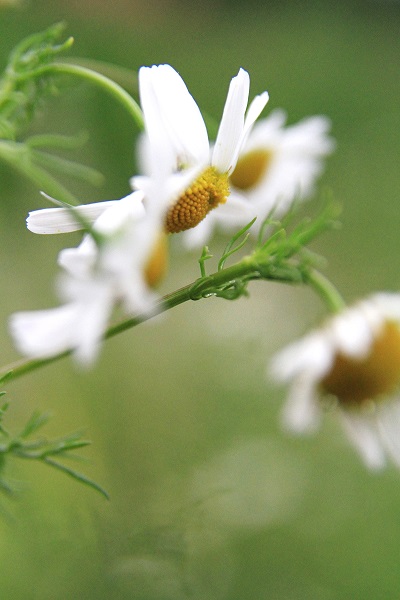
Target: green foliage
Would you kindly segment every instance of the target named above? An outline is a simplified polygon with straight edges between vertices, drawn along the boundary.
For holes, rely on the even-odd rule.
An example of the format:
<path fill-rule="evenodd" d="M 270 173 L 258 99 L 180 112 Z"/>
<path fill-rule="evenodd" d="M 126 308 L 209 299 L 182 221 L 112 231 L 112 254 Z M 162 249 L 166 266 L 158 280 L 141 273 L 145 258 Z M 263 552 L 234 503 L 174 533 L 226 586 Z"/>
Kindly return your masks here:
<path fill-rule="evenodd" d="M 229 257 L 240 250 L 246 243 L 250 234 L 249 230 L 256 221 L 256 217 L 251 221 L 231 238 L 225 248 L 222 256 L 218 264 L 218 271 L 223 269 L 226 261 Z M 239 242 L 240 238 L 242 240 Z M 238 244 L 235 243 L 238 242 Z"/>
<path fill-rule="evenodd" d="M 9 61 L 0 80 L 0 158 L 36 184 L 39 188 L 72 204 L 76 204 L 76 199 L 47 169 L 97 185 L 102 184 L 103 178 L 98 171 L 53 154 L 44 149 L 72 149 L 86 142 L 86 136 L 63 136 L 51 134 L 33 136 L 22 142 L 17 140 L 31 122 L 38 108 L 42 107 L 45 99 L 58 93 L 61 74 L 55 70 L 48 68 L 58 56 L 72 45 L 74 39 L 69 37 L 65 42 L 58 42 L 65 27 L 61 22 L 54 25 L 43 32 L 30 36 L 21 42 L 10 55 Z"/>
<path fill-rule="evenodd" d="M 316 266 L 321 262 L 321 257 L 311 253 L 307 247 L 312 241 L 324 232 L 338 227 L 338 217 L 340 213 L 340 207 L 334 202 L 330 200 L 317 216 L 307 216 L 290 228 L 296 213 L 296 205 L 289 211 L 281 221 L 274 220 L 273 214 L 267 217 L 262 224 L 258 237 L 255 253 L 255 258 L 258 263 L 261 276 L 270 279 L 276 279 L 285 280 L 285 271 L 288 275 L 288 283 L 292 280 L 293 274 L 297 268 L 301 280 L 307 270 Z"/>
<path fill-rule="evenodd" d="M 64 25 L 60 23 L 49 28 L 45 31 L 28 37 L 19 44 L 10 55 L 9 62 L 0 81 L 0 138 L 15 140 L 22 129 L 26 127 L 31 121 L 37 108 L 41 105 L 44 98 L 57 92 L 53 73 L 41 73 L 40 68 L 44 65 L 49 64 L 57 56 L 72 45 L 74 39 L 68 38 L 64 43 L 57 43 L 64 29 Z"/>
<path fill-rule="evenodd" d="M 91 443 L 83 438 L 80 433 L 74 433 L 52 440 L 40 437 L 31 439 L 49 420 L 49 414 L 35 411 L 18 434 L 11 434 L 4 426 L 4 418 L 9 405 L 5 403 L 0 408 L 0 491 L 12 496 L 15 492 L 13 487 L 4 476 L 4 470 L 10 457 L 36 461 L 54 468 L 68 475 L 77 481 L 90 487 L 108 498 L 107 492 L 98 484 L 85 475 L 61 462 L 65 459 L 83 460 L 72 452 L 84 448 Z M 0 395 L 5 395 L 2 391 Z"/>
<path fill-rule="evenodd" d="M 296 206 L 292 207 L 288 214 L 280 221 L 273 218 L 273 214 L 269 215 L 260 226 L 256 243 L 253 250 L 232 266 L 226 268 L 225 264 L 227 260 L 242 249 L 249 240 L 251 227 L 255 225 L 256 219 L 254 219 L 233 236 L 226 246 L 218 263 L 218 269 L 216 273 L 206 276 L 205 261 L 213 257 L 208 248 L 204 247 L 199 261 L 201 276 L 190 288 L 190 298 L 194 300 L 211 296 L 216 296 L 231 300 L 247 295 L 247 284 L 253 280 L 272 280 L 295 284 L 306 283 L 314 286 L 314 288 L 329 305 L 336 303 L 336 290 L 332 286 L 314 284 L 315 269 L 322 260 L 307 248 L 308 244 L 325 231 L 336 227 L 339 210 L 335 203 L 331 202 L 317 216 L 304 218 L 290 229 L 290 225 L 296 213 Z"/>

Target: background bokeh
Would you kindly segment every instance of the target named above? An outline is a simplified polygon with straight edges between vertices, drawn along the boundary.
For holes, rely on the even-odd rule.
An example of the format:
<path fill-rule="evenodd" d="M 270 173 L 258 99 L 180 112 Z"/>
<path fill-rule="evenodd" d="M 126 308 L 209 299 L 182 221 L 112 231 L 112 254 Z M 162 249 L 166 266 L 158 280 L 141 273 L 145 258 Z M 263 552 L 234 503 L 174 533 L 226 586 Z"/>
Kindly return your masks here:
<path fill-rule="evenodd" d="M 265 370 L 269 355 L 319 320 L 324 310 L 308 290 L 261 283 L 252 285 L 250 298 L 231 303 L 216 299 L 183 305 L 160 318 L 107 342 L 95 369 L 80 373 L 68 359 L 9 385 L 9 428 L 18 428 L 36 407 L 54 414 L 47 430 L 49 437 L 83 428 L 93 443 L 81 468 L 110 491 L 110 501 L 41 465 L 9 463 L 8 474 L 20 490 L 14 501 L 0 498 L 0 597 L 9 600 L 124 600 L 336 600 L 397 599 L 400 595 L 400 474 L 391 467 L 379 474 L 369 474 L 348 444 L 333 417 L 326 420 L 323 430 L 311 439 L 292 439 L 279 430 L 279 413 L 285 392 L 266 383 Z M 230 79 L 241 65 L 251 73 L 252 95 L 268 88 L 271 98 L 266 110 L 285 107 L 290 124 L 311 114 L 328 114 L 338 146 L 320 182 L 320 190 L 329 189 L 343 206 L 342 228 L 321 238 L 313 247 L 327 258 L 326 271 L 349 301 L 377 289 L 399 289 L 400 111 L 400 3 L 392 2 L 315 0 L 308 2 L 273 1 L 83 0 L 23 0 L 17 3 L 0 1 L 0 63 L 5 66 L 7 54 L 21 38 L 64 19 L 76 41 L 71 55 L 115 63 L 132 71 L 132 80 L 122 82 L 135 92 L 135 73 L 140 65 L 168 62 L 180 72 L 202 109 L 219 118 Z M 55 305 L 53 283 L 57 251 L 79 238 L 34 236 L 25 230 L 25 213 L 44 204 L 37 188 L 0 163 L 1 363 L 17 358 L 7 334 L 7 317 L 12 311 Z M 123 196 L 129 191 L 128 179 L 133 173 L 135 128 L 121 108 L 97 89 L 79 83 L 48 102 L 29 131 L 73 133 L 87 129 L 91 140 L 73 155 L 104 172 L 106 183 L 99 189 L 67 182 L 86 202 Z M 183 255 L 177 243 L 172 244 L 170 272 L 162 291 L 172 290 L 198 277 L 197 255 Z M 211 248 L 217 254 L 222 242 L 216 239 Z"/>

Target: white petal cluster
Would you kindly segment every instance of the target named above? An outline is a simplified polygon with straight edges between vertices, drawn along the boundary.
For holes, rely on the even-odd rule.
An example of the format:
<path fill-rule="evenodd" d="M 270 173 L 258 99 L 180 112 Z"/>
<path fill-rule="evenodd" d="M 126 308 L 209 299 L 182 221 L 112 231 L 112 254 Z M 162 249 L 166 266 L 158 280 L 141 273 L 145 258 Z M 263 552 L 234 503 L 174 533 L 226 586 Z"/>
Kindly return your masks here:
<path fill-rule="evenodd" d="M 231 194 L 227 203 L 214 209 L 199 226 L 184 233 L 185 244 L 189 247 L 198 247 L 207 244 L 215 229 L 233 233 L 256 217 L 259 225 L 274 209 L 274 217 L 279 218 L 289 210 L 294 201 L 303 201 L 313 194 L 316 180 L 323 170 L 324 158 L 334 150 L 335 145 L 333 139 L 329 137 L 330 121 L 324 116 L 315 116 L 307 118 L 294 125 L 285 127 L 286 115 L 284 111 L 276 109 L 266 118 L 259 120 L 250 131 L 240 149 L 238 160 L 250 157 L 253 152 L 267 153 L 268 158 L 265 167 L 251 186 L 244 188 L 235 186 L 233 177 L 231 181 Z M 253 227 L 251 231 L 256 232 L 258 227 Z"/>
<path fill-rule="evenodd" d="M 58 290 L 64 305 L 48 310 L 15 313 L 10 320 L 11 333 L 20 352 L 29 357 L 44 358 L 72 349 L 79 362 L 89 365 L 96 357 L 100 342 L 115 304 L 120 303 L 129 315 L 137 311 L 152 311 L 154 304 L 154 295 L 149 289 L 145 280 L 145 268 L 159 233 L 161 225 L 157 215 L 145 211 L 142 202 L 144 195 L 140 192 L 136 192 L 120 200 L 107 204 L 93 224 L 93 230 L 102 237 L 98 245 L 90 234 L 86 234 L 78 247 L 61 250 L 58 262 L 63 272 L 58 283 Z M 69 217 L 69 210 L 61 209 L 57 217 L 63 232 L 80 225 Z M 53 213 L 37 213 L 37 228 L 45 228 L 48 217 L 53 222 Z"/>
<path fill-rule="evenodd" d="M 331 370 L 338 354 L 360 361 L 369 356 L 373 344 L 387 323 L 397 324 L 400 330 L 400 294 L 378 293 L 367 298 L 328 320 L 322 327 L 289 346 L 274 357 L 268 372 L 276 380 L 290 384 L 289 394 L 283 413 L 283 420 L 285 427 L 294 432 L 301 433 L 311 432 L 317 428 L 323 415 L 323 408 L 321 383 Z M 370 398 L 370 402 L 347 406 L 338 403 L 338 415 L 349 438 L 370 468 L 380 468 L 384 466 L 387 458 L 391 458 L 396 465 L 400 468 L 400 391 L 399 394 L 385 398 Z"/>

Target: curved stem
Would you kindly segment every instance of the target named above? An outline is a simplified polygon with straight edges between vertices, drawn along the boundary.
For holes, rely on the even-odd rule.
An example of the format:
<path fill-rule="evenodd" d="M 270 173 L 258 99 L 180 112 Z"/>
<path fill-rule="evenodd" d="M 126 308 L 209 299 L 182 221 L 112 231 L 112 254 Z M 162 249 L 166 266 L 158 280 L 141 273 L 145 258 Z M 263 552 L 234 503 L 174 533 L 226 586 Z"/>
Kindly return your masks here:
<path fill-rule="evenodd" d="M 271 280 L 295 284 L 308 283 L 324 301 L 332 312 L 337 312 L 343 309 L 345 305 L 344 301 L 335 287 L 329 280 L 315 269 L 310 269 L 300 277 L 297 269 L 282 269 L 278 271 L 266 261 L 261 272 L 255 255 L 249 255 L 233 265 L 210 275 L 199 279 L 188 285 L 166 295 L 158 301 L 152 313 L 142 313 L 111 326 L 106 331 L 103 337 L 104 341 L 130 329 L 150 319 L 154 316 L 164 312 L 190 300 L 197 300 L 215 295 L 221 290 L 240 281 L 247 282 L 253 280 Z M 0 371 L 0 383 L 12 380 L 71 355 L 75 349 L 70 349 L 57 355 L 41 359 L 24 359 L 3 367 Z"/>
<path fill-rule="evenodd" d="M 109 93 L 125 107 L 133 118 L 137 126 L 142 130 L 144 126 L 142 111 L 139 106 L 129 93 L 113 80 L 98 72 L 83 66 L 67 63 L 56 62 L 51 64 L 43 66 L 36 71 L 37 75 L 48 73 L 58 73 L 80 77 L 93 83 L 100 86 Z"/>
<path fill-rule="evenodd" d="M 248 280 L 259 279 L 260 275 L 251 256 L 244 258 L 234 265 L 216 273 L 200 279 L 165 296 L 159 300 L 151 314 L 143 313 L 109 327 L 103 336 L 104 340 L 130 329 L 148 320 L 154 316 L 190 300 L 196 300 L 213 295 L 218 287 L 230 284 L 239 278 L 244 277 Z M 23 359 L 3 367 L 0 371 L 0 383 L 16 379 L 26 374 L 64 358 L 72 354 L 74 349 L 70 349 L 52 357 L 40 359 Z M 272 275 L 268 277 L 263 275 L 262 279 L 279 279 Z"/>
<path fill-rule="evenodd" d="M 101 74 L 111 79 L 120 85 L 126 90 L 132 93 L 138 94 L 138 78 L 137 73 L 132 71 L 132 69 L 104 61 L 92 58 L 88 58 L 77 56 L 71 56 L 67 59 L 60 55 L 56 63 L 66 63 L 84 67 Z"/>
<path fill-rule="evenodd" d="M 343 298 L 333 283 L 318 271 L 315 269 L 310 269 L 305 275 L 305 282 L 308 283 L 321 298 L 332 313 L 337 313 L 342 311 L 347 306 Z"/>

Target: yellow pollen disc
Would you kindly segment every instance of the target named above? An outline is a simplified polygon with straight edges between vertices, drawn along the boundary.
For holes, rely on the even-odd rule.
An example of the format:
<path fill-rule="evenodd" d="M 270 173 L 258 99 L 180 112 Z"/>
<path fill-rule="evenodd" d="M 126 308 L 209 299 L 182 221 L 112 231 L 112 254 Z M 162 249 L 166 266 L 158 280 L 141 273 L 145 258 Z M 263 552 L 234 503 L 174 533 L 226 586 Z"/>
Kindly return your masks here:
<path fill-rule="evenodd" d="M 230 180 L 233 186 L 239 189 L 248 190 L 257 185 L 265 175 L 270 165 L 273 156 L 273 152 L 263 149 L 258 150 L 254 150 L 240 157 L 234 170 L 230 176 Z"/>
<path fill-rule="evenodd" d="M 218 173 L 214 167 L 208 167 L 177 200 L 169 210 L 166 217 L 166 231 L 169 233 L 177 233 L 194 227 L 200 223 L 211 210 L 220 204 L 225 203 L 229 194 L 228 175 Z"/>
<path fill-rule="evenodd" d="M 358 360 L 338 353 L 330 371 L 321 382 L 322 388 L 328 393 L 336 396 L 340 404 L 348 406 L 356 406 L 372 400 L 378 401 L 388 394 L 393 393 L 400 383 L 400 330 L 398 325 L 392 322 L 386 322 L 382 330 L 374 341 L 367 357 Z"/>
<path fill-rule="evenodd" d="M 144 278 L 149 287 L 154 288 L 159 284 L 165 275 L 168 267 L 168 246 L 167 235 L 163 232 L 161 232 L 154 246 L 153 250 L 145 267 L 144 274 Z"/>

